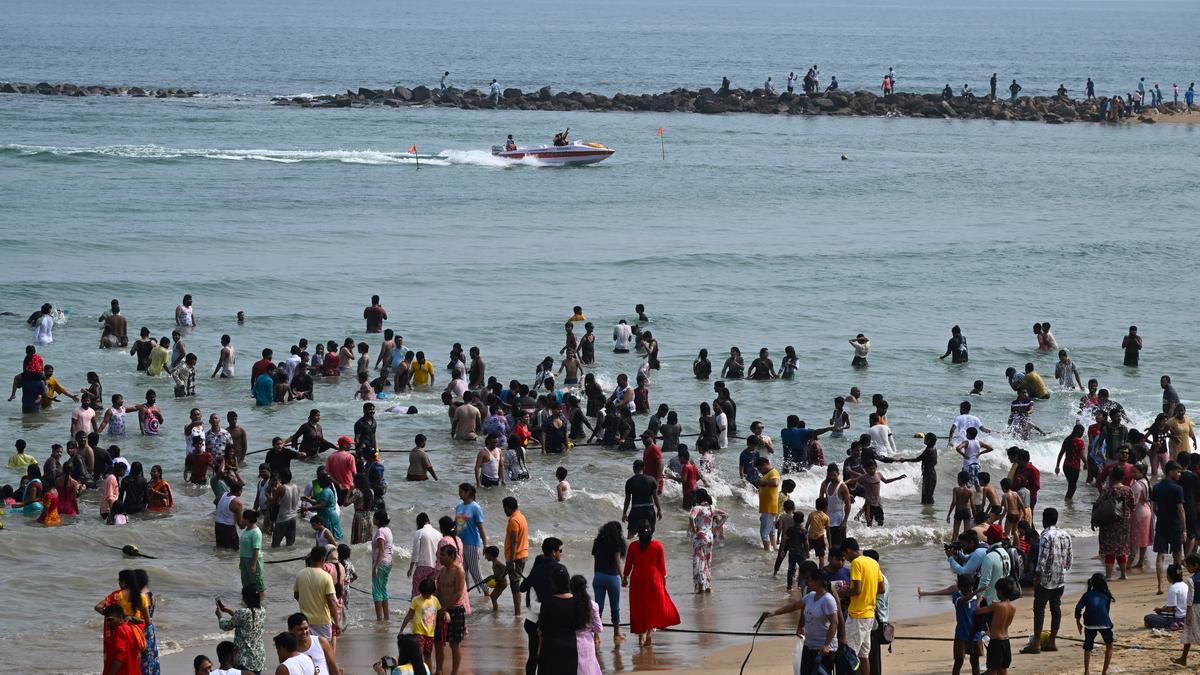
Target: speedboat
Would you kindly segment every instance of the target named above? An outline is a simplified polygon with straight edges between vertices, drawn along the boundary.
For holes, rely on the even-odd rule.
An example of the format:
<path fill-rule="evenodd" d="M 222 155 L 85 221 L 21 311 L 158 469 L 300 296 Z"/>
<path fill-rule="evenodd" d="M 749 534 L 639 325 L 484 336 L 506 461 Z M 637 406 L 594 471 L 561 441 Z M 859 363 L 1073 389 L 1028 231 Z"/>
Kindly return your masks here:
<path fill-rule="evenodd" d="M 550 166 L 572 166 L 592 164 L 602 161 L 612 155 L 614 151 L 599 143 L 587 142 L 573 142 L 567 145 L 561 146 L 551 145 L 547 146 L 519 147 L 513 150 L 505 150 L 503 146 L 492 146 L 492 155 L 507 159 L 518 160 L 529 158 Z"/>

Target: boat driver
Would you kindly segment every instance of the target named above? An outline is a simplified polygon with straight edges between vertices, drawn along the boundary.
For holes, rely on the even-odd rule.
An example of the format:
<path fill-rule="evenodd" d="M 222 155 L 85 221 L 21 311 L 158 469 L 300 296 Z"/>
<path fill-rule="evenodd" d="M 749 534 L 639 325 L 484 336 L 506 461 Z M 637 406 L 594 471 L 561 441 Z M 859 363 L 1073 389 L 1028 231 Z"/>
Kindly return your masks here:
<path fill-rule="evenodd" d="M 516 145 L 512 135 L 513 134 L 509 134 L 505 143 L 505 151 L 512 151 L 516 150 Z"/>

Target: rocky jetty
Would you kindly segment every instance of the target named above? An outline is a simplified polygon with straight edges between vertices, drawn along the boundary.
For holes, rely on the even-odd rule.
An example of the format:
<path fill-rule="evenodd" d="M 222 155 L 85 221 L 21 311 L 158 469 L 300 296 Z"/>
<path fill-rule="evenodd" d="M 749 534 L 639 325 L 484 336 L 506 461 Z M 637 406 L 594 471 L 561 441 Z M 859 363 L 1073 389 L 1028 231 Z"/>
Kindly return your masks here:
<path fill-rule="evenodd" d="M 1054 124 L 1081 121 L 1099 121 L 1100 99 L 1087 101 L 1058 97 L 1025 96 L 1013 101 L 972 96 L 943 98 L 941 94 L 898 93 L 885 97 L 866 91 L 834 91 L 813 95 L 781 93 L 772 94 L 763 89 L 738 89 L 720 93 L 708 88 L 695 91 L 681 88 L 658 94 L 616 94 L 612 96 L 578 92 L 553 92 L 548 85 L 530 93 L 513 88 L 505 89 L 496 103 L 488 93 L 476 89 L 466 90 L 451 87 L 444 91 L 421 86 L 411 88 L 398 86 L 384 89 L 359 88 L 341 94 L 310 97 L 282 97 L 271 99 L 274 104 L 316 108 L 434 106 L 468 109 L 492 109 L 562 111 L 683 112 L 707 114 L 744 113 L 791 115 L 863 116 L 896 116 L 947 119 L 976 119 L 1034 121 Z M 1160 108 L 1159 114 L 1184 113 L 1182 105 L 1167 104 Z M 1153 117 L 1146 115 L 1137 119 L 1153 123 Z"/>
<path fill-rule="evenodd" d="M 200 92 L 178 88 L 151 88 L 118 86 L 80 85 L 70 83 L 52 84 L 43 81 L 35 84 L 13 82 L 0 82 L 0 94 L 17 94 L 78 97 L 101 96 L 116 96 L 162 98 L 187 98 L 201 96 Z"/>

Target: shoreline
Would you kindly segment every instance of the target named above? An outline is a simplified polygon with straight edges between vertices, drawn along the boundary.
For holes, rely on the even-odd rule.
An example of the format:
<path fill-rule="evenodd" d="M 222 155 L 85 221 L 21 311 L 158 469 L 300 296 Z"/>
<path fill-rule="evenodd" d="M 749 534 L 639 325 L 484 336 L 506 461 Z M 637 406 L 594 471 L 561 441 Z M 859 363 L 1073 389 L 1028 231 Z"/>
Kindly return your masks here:
<path fill-rule="evenodd" d="M 463 90 L 452 86 L 443 90 L 422 85 L 411 88 L 400 86 L 378 89 L 363 87 L 340 94 L 277 96 L 270 97 L 271 105 L 306 108 L 401 107 L 448 107 L 466 110 L 483 109 L 542 111 L 637 112 L 718 114 L 739 113 L 797 116 L 892 117 L 1044 122 L 1052 125 L 1073 122 L 1107 123 L 1100 119 L 1100 98 L 1080 100 L 1062 96 L 1022 96 L 1014 100 L 971 95 L 945 97 L 940 93 L 897 92 L 884 97 L 869 91 L 837 90 L 811 94 L 739 89 L 717 92 L 710 88 L 691 90 L 684 88 L 653 94 L 555 92 L 548 86 L 528 92 L 509 87 L 495 97 L 477 89 Z M 189 98 L 217 95 L 180 88 L 146 88 L 142 87 L 10 82 L 0 82 L 0 94 L 78 97 Z M 1184 103 L 1163 103 L 1158 109 L 1147 107 L 1121 118 L 1116 124 L 1200 123 L 1200 109 L 1188 109 Z"/>

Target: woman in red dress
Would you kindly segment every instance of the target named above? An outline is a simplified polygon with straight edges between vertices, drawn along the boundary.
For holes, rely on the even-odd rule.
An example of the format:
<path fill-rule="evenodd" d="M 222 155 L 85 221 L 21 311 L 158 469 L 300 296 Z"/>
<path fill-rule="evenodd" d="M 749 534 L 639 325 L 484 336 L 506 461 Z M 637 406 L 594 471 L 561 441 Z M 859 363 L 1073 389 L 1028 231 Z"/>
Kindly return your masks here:
<path fill-rule="evenodd" d="M 638 539 L 629 545 L 622 577 L 622 586 L 629 586 L 630 616 L 630 630 L 639 636 L 639 645 L 648 646 L 652 644 L 651 631 L 680 624 L 679 614 L 665 588 L 666 571 L 664 550 L 660 542 L 654 540 L 648 523 L 642 523 L 638 532 Z"/>

